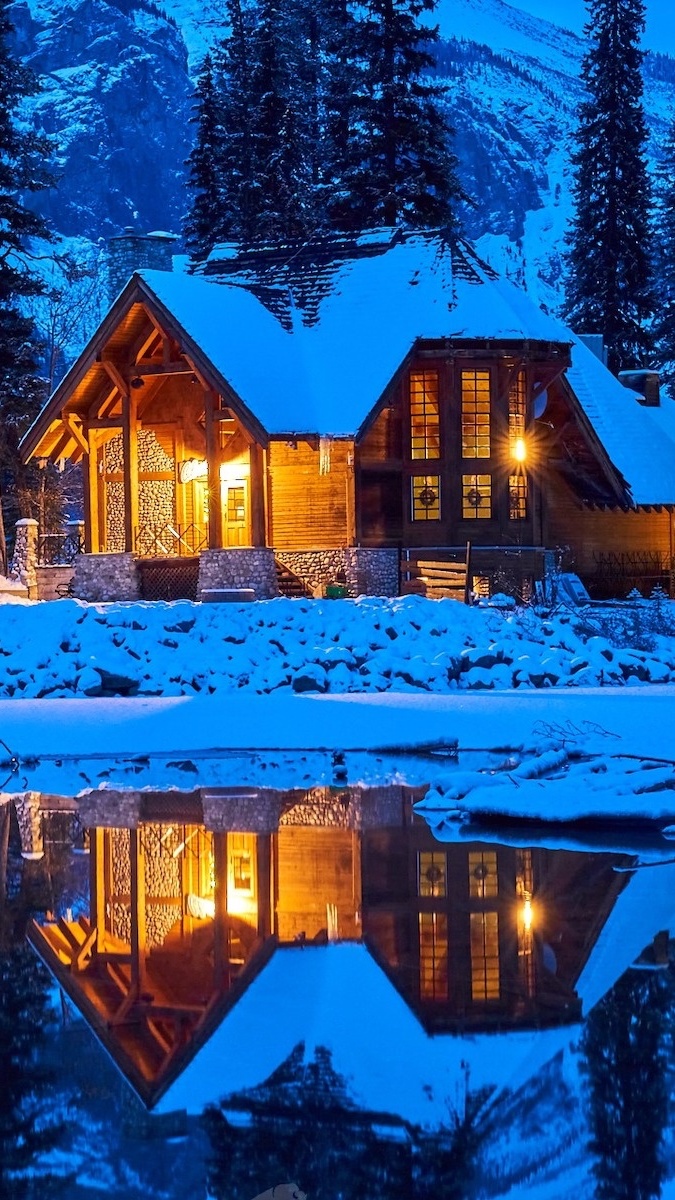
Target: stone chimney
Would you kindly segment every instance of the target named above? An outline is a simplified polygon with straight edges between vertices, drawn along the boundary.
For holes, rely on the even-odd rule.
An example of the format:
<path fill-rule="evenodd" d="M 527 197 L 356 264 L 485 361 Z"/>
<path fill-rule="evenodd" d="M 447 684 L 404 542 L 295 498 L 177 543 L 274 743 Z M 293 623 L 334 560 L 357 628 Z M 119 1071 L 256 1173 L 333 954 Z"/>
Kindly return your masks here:
<path fill-rule="evenodd" d="M 107 247 L 109 274 L 109 297 L 112 302 L 135 271 L 143 269 L 166 271 L 173 271 L 173 254 L 177 235 L 159 231 L 143 234 L 129 226 L 124 229 L 123 233 L 109 239 Z"/>
<path fill-rule="evenodd" d="M 620 371 L 618 377 L 625 387 L 638 394 L 638 402 L 647 407 L 660 407 L 660 379 L 657 371 L 643 369 Z"/>

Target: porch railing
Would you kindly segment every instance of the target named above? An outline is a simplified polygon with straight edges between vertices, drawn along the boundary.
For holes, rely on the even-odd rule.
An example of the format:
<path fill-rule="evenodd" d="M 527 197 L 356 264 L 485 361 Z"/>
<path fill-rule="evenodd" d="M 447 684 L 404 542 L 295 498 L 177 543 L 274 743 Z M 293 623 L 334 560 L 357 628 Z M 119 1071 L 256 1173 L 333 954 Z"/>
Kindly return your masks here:
<path fill-rule="evenodd" d="M 84 541 L 80 526 L 79 528 L 56 534 L 44 534 L 38 537 L 37 548 L 38 562 L 39 566 L 68 566 L 72 564 L 76 556 L 84 550 Z"/>
<path fill-rule="evenodd" d="M 142 557 L 154 558 L 169 557 L 185 557 L 197 555 L 208 548 L 208 527 L 195 524 L 183 525 L 173 523 L 147 524 L 137 527 L 134 532 L 134 552 Z"/>

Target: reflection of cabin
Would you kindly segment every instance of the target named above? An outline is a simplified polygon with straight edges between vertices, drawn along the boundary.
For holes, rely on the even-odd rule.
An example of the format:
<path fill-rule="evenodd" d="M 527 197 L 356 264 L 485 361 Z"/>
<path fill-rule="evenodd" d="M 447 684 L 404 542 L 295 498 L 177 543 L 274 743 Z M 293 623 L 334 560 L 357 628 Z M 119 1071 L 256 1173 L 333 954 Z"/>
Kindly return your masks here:
<path fill-rule="evenodd" d="M 350 592 L 395 593 L 399 585 L 399 548 L 433 564 L 472 542 L 475 574 L 488 579 L 500 570 L 531 577 L 543 572 L 545 547 L 570 546 L 574 565 L 588 578 L 604 556 L 649 554 L 670 566 L 675 479 L 675 426 L 670 401 L 655 404 L 629 393 L 564 326 L 541 313 L 520 290 L 500 279 L 464 244 L 435 233 L 416 234 L 387 229 L 354 238 L 329 238 L 308 247 L 216 248 L 198 276 L 146 270 L 134 275 L 23 441 L 25 456 L 84 464 L 86 551 L 100 561 L 78 560 L 74 588 L 83 598 L 131 597 L 159 586 L 158 559 L 174 571 L 172 588 L 198 595 L 198 589 L 250 584 L 260 597 L 276 594 L 280 580 L 314 590 L 344 570 Z"/>
<path fill-rule="evenodd" d="M 597 936 L 627 877 L 611 872 L 617 857 L 475 845 L 439 845 L 422 822 L 410 818 L 411 795 L 403 806 L 404 788 L 365 791 L 316 789 L 306 795 L 261 793 L 247 823 L 235 797 L 210 793 L 174 796 L 168 813 L 164 796 L 140 792 L 139 822 L 134 828 L 94 826 L 89 830 L 90 892 L 88 909 L 61 911 L 33 925 L 30 940 L 145 1102 L 152 1105 L 282 948 L 315 948 L 337 942 L 364 942 L 388 979 L 429 1030 L 528 1028 L 569 1023 L 581 1014 L 575 986 Z"/>

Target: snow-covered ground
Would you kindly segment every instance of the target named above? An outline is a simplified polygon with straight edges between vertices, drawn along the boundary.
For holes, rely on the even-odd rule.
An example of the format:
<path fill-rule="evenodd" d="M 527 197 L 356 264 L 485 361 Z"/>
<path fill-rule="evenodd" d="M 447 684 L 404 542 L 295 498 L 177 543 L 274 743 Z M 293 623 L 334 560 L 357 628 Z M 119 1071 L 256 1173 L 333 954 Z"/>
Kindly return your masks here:
<path fill-rule="evenodd" d="M 675 698 L 675 605 L 663 600 L 619 608 L 542 614 L 506 608 L 467 608 L 457 602 L 408 599 L 311 602 L 280 600 L 251 605 L 135 604 L 89 605 L 74 601 L 0 605 L 0 696 L 0 753 L 11 773 L 4 790 L 32 787 L 72 792 L 84 786 L 201 786 L 208 774 L 210 786 L 309 786 L 330 781 L 332 751 L 347 752 L 347 782 L 427 784 L 422 811 L 443 837 L 463 823 L 500 816 L 551 821 L 629 817 L 669 824 L 675 819 L 675 755 L 672 744 L 672 717 Z M 195 764 L 188 777 L 181 762 L 186 758 Z M 142 779 L 132 757 L 143 756 Z"/>

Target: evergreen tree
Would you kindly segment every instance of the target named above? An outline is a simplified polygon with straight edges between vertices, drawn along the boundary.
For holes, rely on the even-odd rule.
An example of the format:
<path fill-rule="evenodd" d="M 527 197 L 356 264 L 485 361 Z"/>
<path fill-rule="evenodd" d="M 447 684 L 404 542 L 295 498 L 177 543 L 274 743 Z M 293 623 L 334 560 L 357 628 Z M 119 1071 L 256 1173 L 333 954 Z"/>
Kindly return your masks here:
<path fill-rule="evenodd" d="M 19 442 L 45 397 L 44 383 L 36 377 L 38 352 L 32 320 L 23 312 L 22 303 L 41 291 L 41 283 L 29 266 L 32 239 L 49 237 L 43 221 L 25 202 L 23 197 L 47 187 L 51 183 L 43 162 L 51 147 L 45 139 L 17 124 L 17 113 L 22 101 L 37 91 L 35 76 L 12 56 L 9 43 L 13 28 L 9 20 L 7 0 L 3 0 L 0 11 L 0 481 L 5 521 L 32 515 L 30 491 L 31 471 L 23 466 L 18 450 Z M 4 521 L 0 521 L 0 568 L 6 568 Z"/>
<path fill-rule="evenodd" d="M 188 170 L 188 182 L 193 194 L 192 207 L 184 222 L 183 230 L 187 248 L 194 259 L 206 257 L 216 239 L 215 222 L 220 215 L 223 198 L 221 158 L 221 151 L 223 136 L 220 97 L 214 81 L 213 61 L 211 55 L 207 53 L 197 79 L 194 108 L 195 114 L 191 119 L 197 128 L 196 143 L 186 163 Z"/>
<path fill-rule="evenodd" d="M 53 1117 L 49 1107 L 53 1097 L 53 1078 L 40 1062 L 40 1051 L 45 1043 L 48 1005 L 47 974 L 30 948 L 25 945 L 0 953 L 0 1101 L 0 1200 L 35 1200 L 63 1194 L 68 1190 L 70 1181 L 45 1174 L 34 1175 L 40 1159 L 59 1144 L 64 1131 L 63 1123 Z"/>
<path fill-rule="evenodd" d="M 669 984 L 665 973 L 629 971 L 591 1013 L 586 1026 L 583 1045 L 590 1096 L 591 1139 L 590 1146 L 596 1157 L 594 1172 L 598 1200 L 653 1200 L 660 1195 L 664 1172 L 661 1151 L 668 1106 L 665 1070 L 665 1052 L 668 1027 Z"/>
<path fill-rule="evenodd" d="M 675 121 L 672 122 L 664 146 L 664 155 L 659 174 L 659 183 L 657 197 L 657 212 L 655 226 L 655 269 L 657 284 L 657 315 L 654 332 L 661 376 L 672 398 L 675 399 Z"/>
<path fill-rule="evenodd" d="M 441 101 L 446 89 L 430 80 L 424 72 L 435 63 L 430 47 L 438 38 L 438 28 L 419 24 L 420 15 L 433 11 L 435 0 L 367 0 L 364 17 L 359 27 L 357 45 L 361 70 L 352 123 L 352 133 L 348 149 L 344 200 L 332 213 L 338 226 L 357 229 L 369 226 L 403 224 L 420 227 L 449 226 L 455 224 L 455 204 L 464 196 L 456 175 L 456 160 L 450 149 L 452 130 L 442 110 Z"/>
<path fill-rule="evenodd" d="M 576 150 L 573 160 L 576 170 L 574 189 L 576 211 L 568 237 L 569 243 L 566 316 L 577 331 L 603 333 L 611 370 L 641 365 L 650 346 L 646 326 L 653 308 L 650 261 L 650 193 L 645 158 L 647 134 L 642 103 L 643 85 L 641 71 L 643 54 L 638 45 L 645 21 L 644 0 L 589 0 L 590 20 L 584 30 L 593 40 L 582 65 L 589 98 L 581 106 Z"/>

